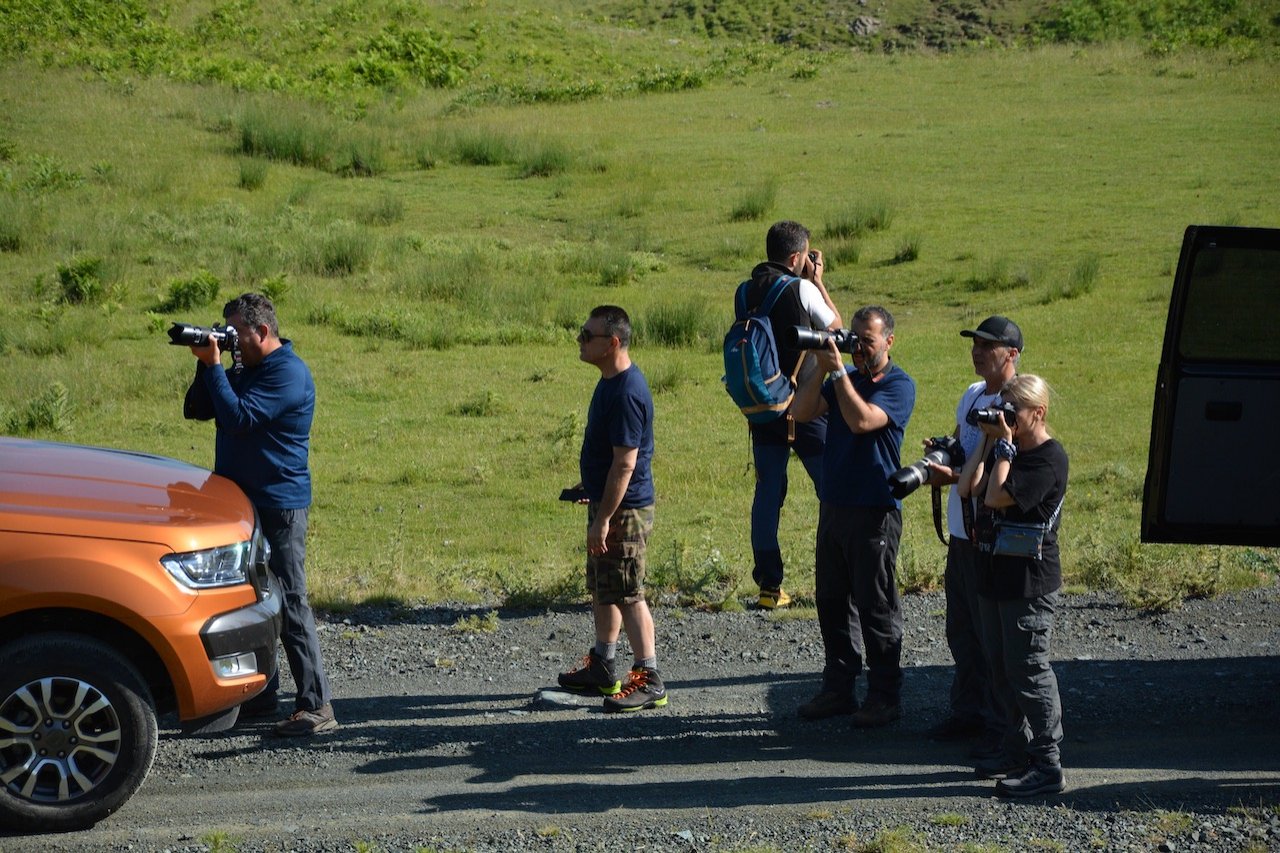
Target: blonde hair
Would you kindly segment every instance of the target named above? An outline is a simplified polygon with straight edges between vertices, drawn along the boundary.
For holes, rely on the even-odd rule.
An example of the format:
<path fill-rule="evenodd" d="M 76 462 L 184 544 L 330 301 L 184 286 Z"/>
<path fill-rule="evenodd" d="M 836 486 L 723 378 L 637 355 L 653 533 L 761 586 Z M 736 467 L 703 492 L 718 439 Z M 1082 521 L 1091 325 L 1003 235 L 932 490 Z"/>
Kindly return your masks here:
<path fill-rule="evenodd" d="M 1050 401 L 1050 397 L 1053 392 L 1048 383 L 1038 376 L 1033 374 L 1019 374 L 1008 380 L 1001 389 L 1001 399 L 1011 403 L 1020 408 L 1031 408 L 1043 406 L 1047 411 Z"/>

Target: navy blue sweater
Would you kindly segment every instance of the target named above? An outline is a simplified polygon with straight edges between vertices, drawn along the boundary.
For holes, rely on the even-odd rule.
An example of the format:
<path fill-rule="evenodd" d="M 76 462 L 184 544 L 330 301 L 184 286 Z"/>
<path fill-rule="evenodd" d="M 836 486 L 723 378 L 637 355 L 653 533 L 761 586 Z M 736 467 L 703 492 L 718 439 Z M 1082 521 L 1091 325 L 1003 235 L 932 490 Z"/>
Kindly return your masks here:
<path fill-rule="evenodd" d="M 282 345 L 255 367 L 245 367 L 239 376 L 224 369 L 208 369 L 198 364 L 196 384 L 206 387 L 217 429 L 214 472 L 235 481 L 257 507 L 275 509 L 301 509 L 311 505 L 311 479 L 308 465 L 309 437 L 315 407 L 315 386 L 308 367 L 293 351 L 291 341 L 283 340 Z"/>

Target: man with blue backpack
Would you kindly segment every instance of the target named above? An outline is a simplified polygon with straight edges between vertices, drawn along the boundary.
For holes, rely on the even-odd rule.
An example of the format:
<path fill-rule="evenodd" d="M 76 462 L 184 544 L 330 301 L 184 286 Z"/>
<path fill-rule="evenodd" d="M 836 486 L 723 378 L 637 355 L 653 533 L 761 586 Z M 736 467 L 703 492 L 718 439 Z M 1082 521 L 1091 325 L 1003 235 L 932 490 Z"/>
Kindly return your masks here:
<path fill-rule="evenodd" d="M 810 231 L 796 221 L 779 221 L 769 228 L 766 238 L 767 261 L 756 266 L 734 295 L 737 321 L 729 336 L 739 333 L 737 353 L 731 354 L 732 344 L 726 339 L 726 386 L 748 419 L 756 479 L 751 515 L 751 539 L 754 559 L 753 578 L 759 587 L 758 605 L 766 610 L 786 606 L 792 600 L 782 588 L 784 566 L 778 536 L 779 518 L 788 488 L 787 467 L 793 448 L 817 489 L 826 432 L 825 417 L 798 425 L 790 414 L 790 398 L 807 357 L 804 351 L 785 346 L 787 328 L 801 326 L 817 329 L 838 329 L 842 319 L 823 283 L 823 261 L 821 252 L 810 250 Z M 765 389 L 751 391 L 749 374 L 761 371 L 754 352 L 771 346 L 776 349 L 765 357 Z M 809 358 L 807 370 L 817 369 Z M 748 357 L 738 361 L 738 352 Z"/>

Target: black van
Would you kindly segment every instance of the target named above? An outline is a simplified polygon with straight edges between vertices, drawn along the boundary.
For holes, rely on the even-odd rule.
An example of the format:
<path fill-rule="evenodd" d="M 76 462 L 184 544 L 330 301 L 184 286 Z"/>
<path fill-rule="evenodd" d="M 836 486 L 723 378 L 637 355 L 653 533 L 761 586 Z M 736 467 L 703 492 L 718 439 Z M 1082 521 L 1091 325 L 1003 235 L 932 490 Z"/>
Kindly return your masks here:
<path fill-rule="evenodd" d="M 1156 387 L 1141 526 L 1142 541 L 1267 546 L 1280 545 L 1280 229 L 1210 226 L 1189 226 L 1185 233 L 1171 298 Z"/>

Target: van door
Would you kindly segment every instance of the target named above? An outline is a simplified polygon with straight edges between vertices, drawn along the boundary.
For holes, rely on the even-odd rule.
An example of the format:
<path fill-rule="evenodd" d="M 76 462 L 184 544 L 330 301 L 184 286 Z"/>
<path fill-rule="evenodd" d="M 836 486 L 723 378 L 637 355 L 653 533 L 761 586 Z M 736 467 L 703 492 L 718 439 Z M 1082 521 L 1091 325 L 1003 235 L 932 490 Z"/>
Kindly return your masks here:
<path fill-rule="evenodd" d="M 1189 226 L 1185 233 L 1171 297 L 1155 393 L 1148 466 L 1144 490 L 1141 531 L 1142 541 L 1280 546 L 1280 285 L 1280 229 L 1204 226 Z"/>

